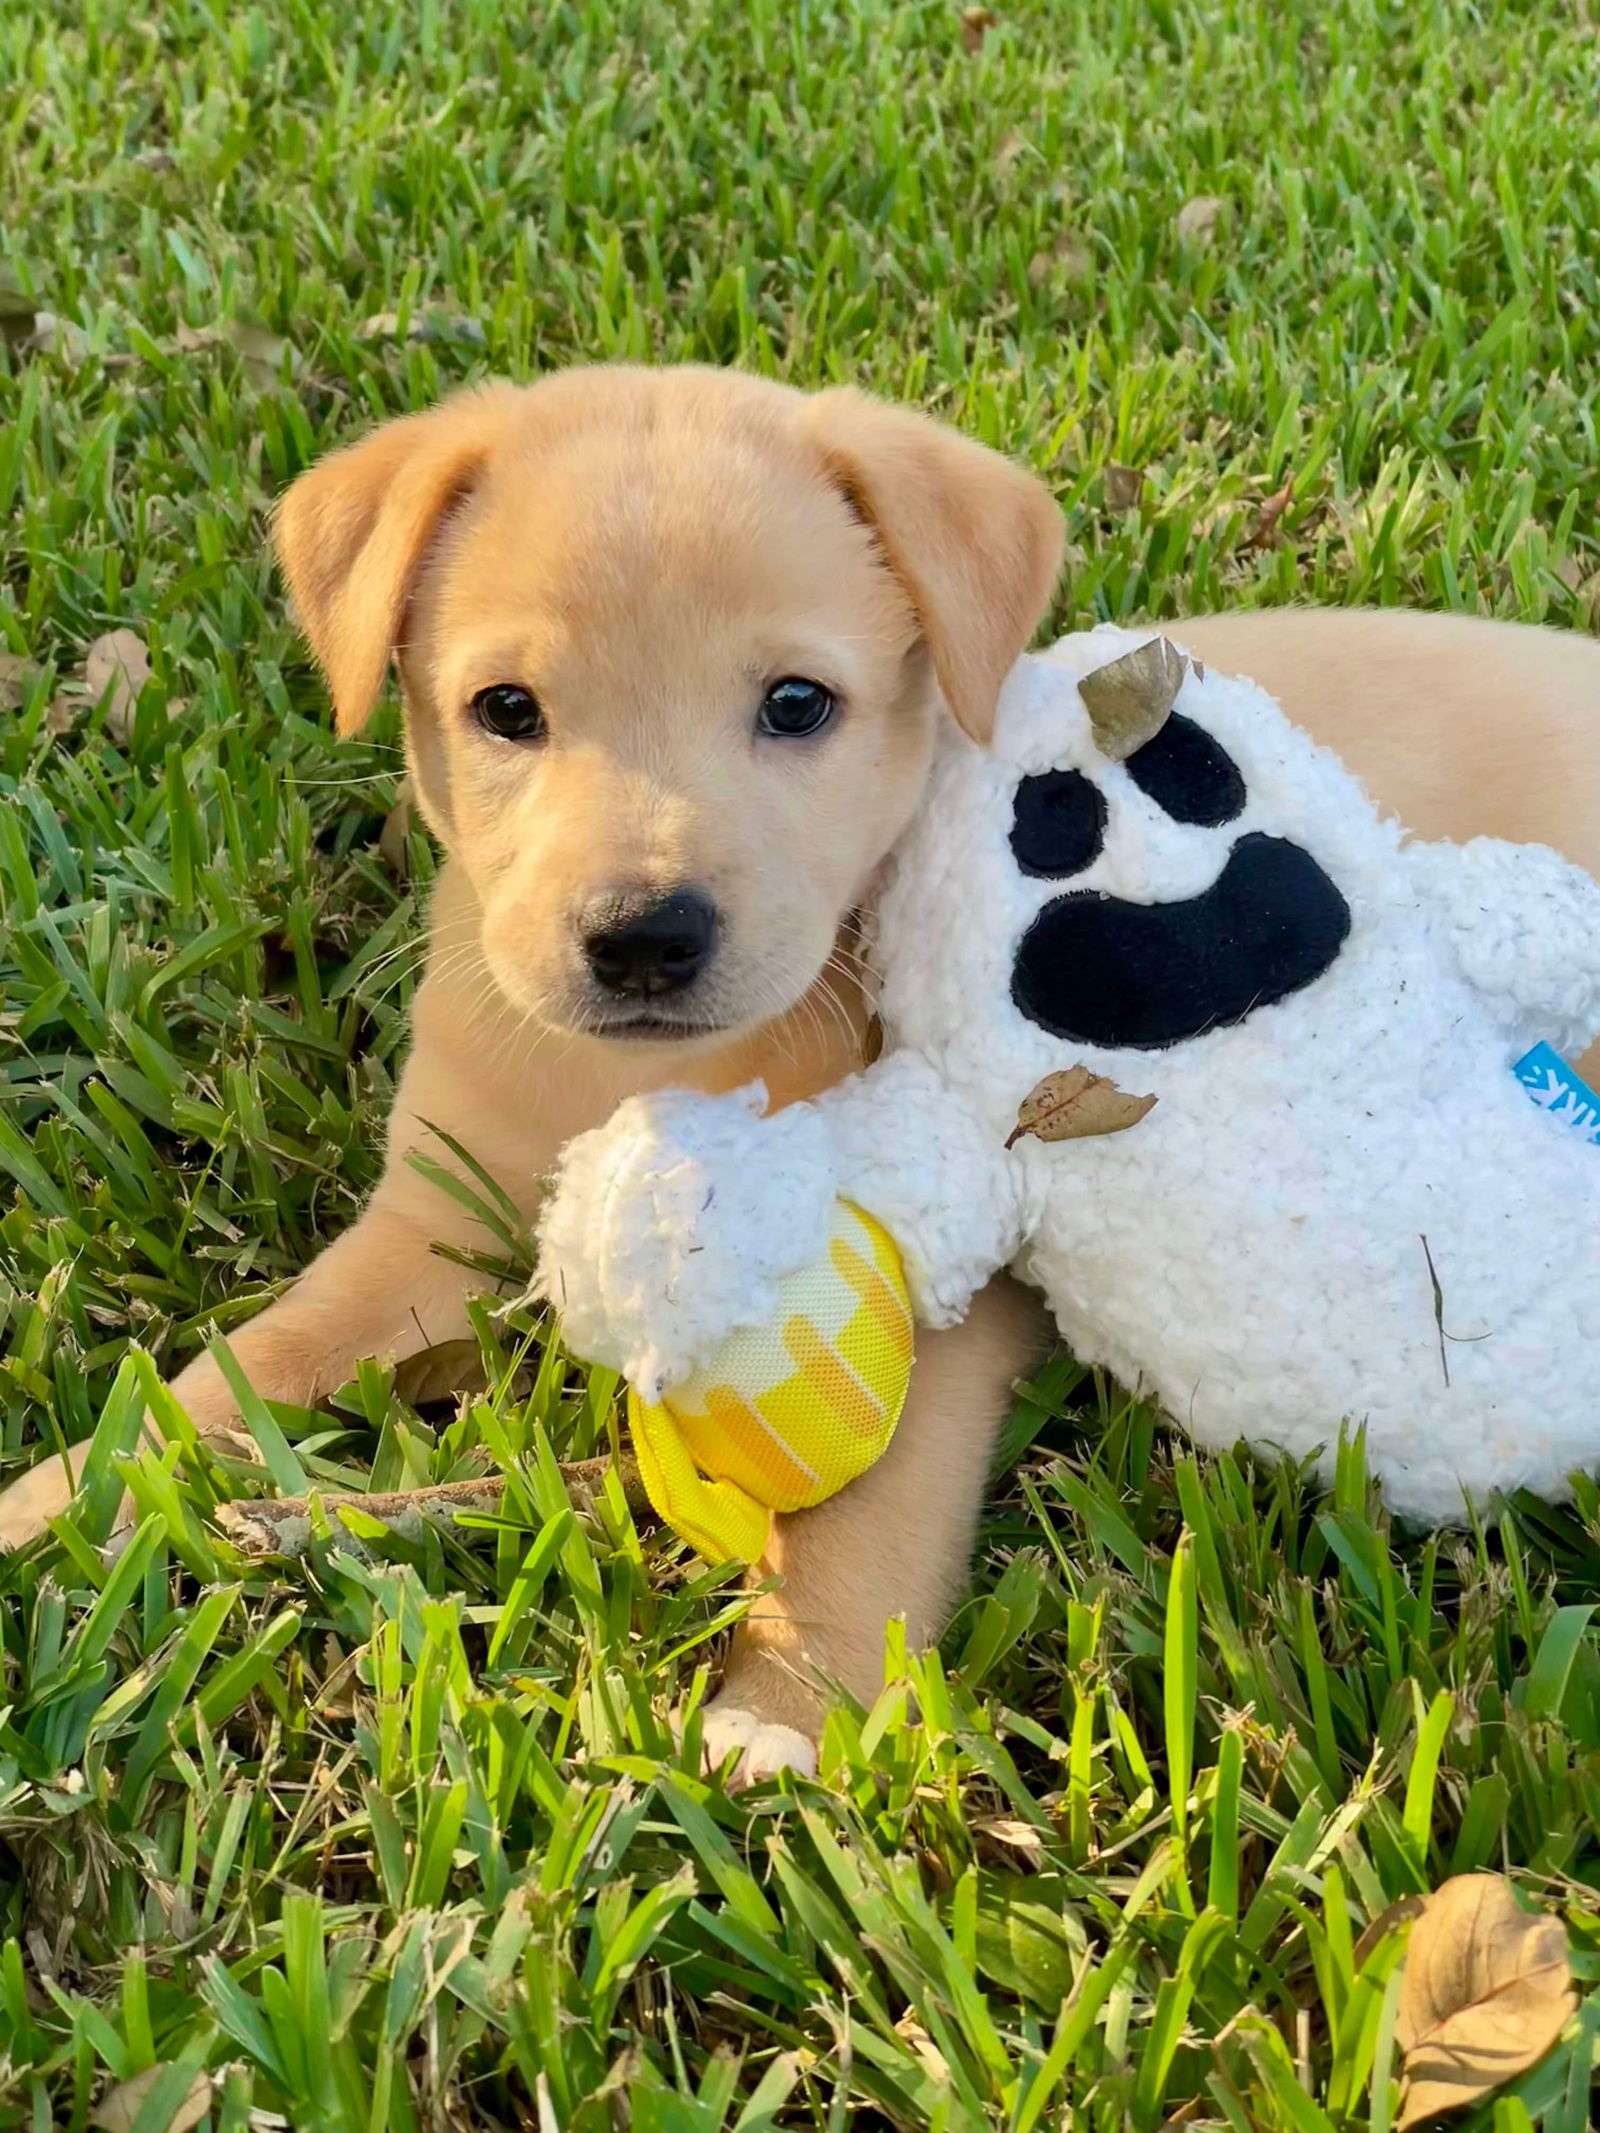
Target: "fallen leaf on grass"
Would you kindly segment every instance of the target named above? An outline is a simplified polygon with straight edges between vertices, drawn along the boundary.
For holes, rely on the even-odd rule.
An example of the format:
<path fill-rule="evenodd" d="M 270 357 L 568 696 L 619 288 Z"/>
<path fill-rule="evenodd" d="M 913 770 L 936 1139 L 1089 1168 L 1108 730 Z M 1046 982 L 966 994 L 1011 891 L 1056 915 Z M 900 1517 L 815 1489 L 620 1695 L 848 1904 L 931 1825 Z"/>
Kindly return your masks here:
<path fill-rule="evenodd" d="M 924 2026 L 908 2011 L 894 2025 L 896 2033 L 908 2044 L 930 2079 L 937 2086 L 947 2088 L 951 2079 L 949 2063 Z"/>
<path fill-rule="evenodd" d="M 436 1344 L 413 1355 L 395 1366 L 394 1389 L 398 1397 L 413 1407 L 435 1404 L 461 1394 L 479 1394 L 486 1388 L 486 1379 L 481 1351 L 475 1339 L 465 1338 Z"/>
<path fill-rule="evenodd" d="M 1439 2112 L 1467 2105 L 1495 2091 L 1537 2063 L 1552 2048 L 1575 2007 L 1566 1930 L 1559 1918 L 1523 1911 L 1504 1877 L 1482 1873 L 1455 1877 L 1430 1895 L 1414 1925 L 1404 1964 L 1395 2031 L 1405 2078 L 1399 2133 Z"/>
<path fill-rule="evenodd" d="M 36 664 L 22 656 L 0 651 L 0 710 L 18 709 L 26 699 L 31 685 L 41 671 Z"/>
<path fill-rule="evenodd" d="M 445 1403 L 463 1395 L 475 1396 L 483 1392 L 488 1384 L 481 1352 L 475 1339 L 466 1338 L 439 1343 L 418 1352 L 398 1364 L 394 1373 L 394 1389 L 398 1397 L 416 1409 Z M 521 1396 L 532 1390 L 533 1374 L 531 1366 L 522 1363 L 513 1370 L 510 1388 Z"/>
<path fill-rule="evenodd" d="M 1141 501 L 1145 478 L 1143 470 L 1114 463 L 1105 466 L 1103 478 L 1105 504 L 1110 511 L 1123 512 L 1136 508 Z"/>
<path fill-rule="evenodd" d="M 1221 198 L 1214 196 L 1198 196 L 1185 203 L 1175 218 L 1176 233 L 1180 241 L 1187 244 L 1203 245 L 1209 243 L 1214 236 L 1224 203 Z"/>
<path fill-rule="evenodd" d="M 218 326 L 196 327 L 180 322 L 174 331 L 174 345 L 181 353 L 194 353 L 222 346 L 231 346 L 239 355 L 246 373 L 261 387 L 278 382 L 286 355 L 292 370 L 298 358 L 290 340 L 257 322 L 246 319 L 231 319 Z"/>
<path fill-rule="evenodd" d="M 1062 232 L 1049 249 L 1041 250 L 1030 259 L 1027 271 L 1029 284 L 1036 287 L 1058 275 L 1067 281 L 1080 281 L 1089 277 L 1093 264 L 1092 254 L 1082 238 L 1071 232 Z M 1143 475 L 1132 469 L 1107 468 L 1108 491 L 1112 475 L 1132 474 L 1137 484 L 1142 485 Z M 1110 508 L 1127 508 L 1138 501 L 1138 488 L 1127 505 L 1112 504 Z"/>
<path fill-rule="evenodd" d="M 93 2114 L 92 2123 L 110 2133 L 131 2133 L 147 2097 L 169 2069 L 170 2062 L 156 2065 L 111 2088 L 102 2099 Z M 187 2133 L 207 2116 L 213 2097 L 213 2083 L 204 2071 L 197 2073 L 188 2090 L 177 2103 L 170 2116 L 162 2119 L 163 2133 Z"/>
<path fill-rule="evenodd" d="M 997 18 L 993 11 L 985 7 L 968 7 L 962 11 L 960 19 L 961 37 L 964 50 L 971 55 L 979 52 L 987 35 L 997 24 Z"/>
<path fill-rule="evenodd" d="M 123 744 L 131 736 L 139 694 L 152 673 L 146 645 L 134 631 L 124 628 L 102 635 L 92 643 L 85 658 L 84 681 L 88 697 L 94 703 L 106 700 L 106 730 L 114 740 Z"/>
<path fill-rule="evenodd" d="M 1164 726 L 1184 680 L 1186 662 L 1183 655 L 1166 637 L 1156 637 L 1079 679 L 1079 693 L 1087 711 L 1096 748 L 1111 761 L 1124 761 L 1148 742 Z"/>
<path fill-rule="evenodd" d="M 51 312 L 41 310 L 35 314 L 32 332 L 20 343 L 24 351 L 58 355 L 71 363 L 81 363 L 88 352 L 88 336 L 80 326 Z"/>
<path fill-rule="evenodd" d="M 1085 1137 L 1098 1137 L 1126 1130 L 1147 1115 L 1157 1102 L 1155 1095 L 1133 1095 L 1120 1090 L 1108 1077 L 1099 1076 L 1081 1064 L 1044 1077 L 1018 1107 L 1017 1124 L 1005 1143 L 1008 1149 L 1026 1135 L 1050 1143 Z"/>
<path fill-rule="evenodd" d="M 1267 546 L 1274 539 L 1278 523 L 1294 500 L 1294 478 L 1292 473 L 1278 490 L 1259 503 L 1251 528 L 1242 544 L 1248 549 L 1257 549 Z"/>
<path fill-rule="evenodd" d="M 35 304 L 35 300 L 9 285 L 0 284 L 0 339 L 21 354 L 56 354 L 75 364 L 82 361 L 88 350 L 88 336 L 77 324 Z"/>
<path fill-rule="evenodd" d="M 974 1832 L 988 1837 L 995 1843 L 1002 1846 L 1035 1864 L 1041 1863 L 1044 1857 L 1042 1834 L 1035 1824 L 1013 1817 L 995 1815 L 976 1817 L 971 1825 Z"/>
<path fill-rule="evenodd" d="M 228 339 L 240 355 L 245 370 L 258 385 L 269 385 L 277 381 L 287 355 L 292 368 L 295 352 L 287 338 L 256 322 L 245 320 L 228 321 L 225 331 Z"/>
<path fill-rule="evenodd" d="M 410 315 L 403 338 L 410 343 L 435 342 L 455 342 L 481 347 L 487 344 L 487 332 L 482 320 L 468 315 L 450 315 L 417 310 Z M 358 337 L 365 340 L 393 340 L 402 338 L 398 312 L 391 311 L 372 315 L 363 320 L 356 329 Z"/>

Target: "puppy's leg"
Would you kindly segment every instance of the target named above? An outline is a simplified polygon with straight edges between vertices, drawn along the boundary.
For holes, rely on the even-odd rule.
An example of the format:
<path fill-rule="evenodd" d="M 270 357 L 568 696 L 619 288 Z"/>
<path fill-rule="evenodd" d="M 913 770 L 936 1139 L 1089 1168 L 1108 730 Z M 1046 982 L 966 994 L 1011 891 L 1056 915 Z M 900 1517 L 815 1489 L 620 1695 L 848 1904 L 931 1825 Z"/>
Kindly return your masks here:
<path fill-rule="evenodd" d="M 322 1253 L 284 1296 L 230 1337 L 230 1344 L 249 1382 L 265 1398 L 306 1405 L 348 1379 L 359 1359 L 373 1355 L 397 1359 L 468 1332 L 467 1300 L 483 1280 L 433 1251 L 435 1242 L 483 1246 L 485 1239 L 467 1213 L 413 1176 L 391 1170 L 361 1218 Z M 0 1550 L 18 1546 L 38 1535 L 68 1505 L 89 1448 L 74 1445 L 65 1459 L 46 1459 L 0 1495 Z M 173 1388 L 202 1435 L 223 1435 L 238 1418 L 237 1402 L 208 1354 L 188 1365 Z"/>
<path fill-rule="evenodd" d="M 714 1767 L 739 1748 L 738 1780 L 746 1782 L 787 1765 L 814 1771 L 816 1738 L 830 1679 L 869 1702 L 882 1685 L 885 1628 L 891 1617 L 904 1616 L 913 1648 L 935 1640 L 964 1590 L 978 1514 L 998 1432 L 1011 1403 L 1014 1381 L 1032 1368 L 1051 1337 L 1041 1304 L 1004 1277 L 982 1292 L 962 1326 L 921 1335 L 904 1414 L 888 1450 L 875 1466 L 840 1494 L 812 1510 L 778 1520 L 762 1575 L 781 1575 L 782 1587 L 760 1599 L 735 1640 L 723 1686 L 704 1714 L 705 1759 Z"/>
<path fill-rule="evenodd" d="M 465 1229 L 440 1218 L 428 1223 L 381 1189 L 359 1220 L 328 1247 L 278 1302 L 230 1336 L 229 1344 L 250 1384 L 262 1397 L 307 1406 L 345 1382 L 363 1357 L 396 1362 L 429 1346 L 463 1337 L 470 1331 L 467 1299 L 485 1286 L 482 1277 L 437 1254 L 436 1243 L 467 1244 Z M 173 1390 L 203 1435 L 228 1429 L 238 1416 L 237 1403 L 211 1356 L 193 1360 L 174 1381 Z M 483 1233 L 474 1230 L 470 1242 L 483 1249 Z"/>

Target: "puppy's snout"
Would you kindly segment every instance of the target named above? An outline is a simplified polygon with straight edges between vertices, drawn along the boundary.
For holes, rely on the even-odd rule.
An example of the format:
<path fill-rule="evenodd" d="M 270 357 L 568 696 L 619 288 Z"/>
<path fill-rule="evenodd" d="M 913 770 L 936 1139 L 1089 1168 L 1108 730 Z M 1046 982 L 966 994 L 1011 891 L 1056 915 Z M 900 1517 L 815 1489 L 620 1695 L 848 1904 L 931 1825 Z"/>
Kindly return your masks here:
<path fill-rule="evenodd" d="M 710 960 L 717 929 L 717 911 L 709 899 L 695 889 L 663 896 L 653 890 L 607 891 L 591 899 L 580 914 L 578 929 L 583 953 L 597 983 L 616 997 L 657 998 L 686 989 Z"/>

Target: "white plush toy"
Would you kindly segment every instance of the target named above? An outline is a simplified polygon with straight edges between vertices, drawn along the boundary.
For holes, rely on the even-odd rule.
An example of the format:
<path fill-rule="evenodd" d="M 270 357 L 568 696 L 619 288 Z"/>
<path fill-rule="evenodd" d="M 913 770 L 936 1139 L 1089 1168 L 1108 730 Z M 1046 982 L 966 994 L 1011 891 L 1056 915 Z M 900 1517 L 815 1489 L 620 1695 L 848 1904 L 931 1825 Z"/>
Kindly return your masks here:
<path fill-rule="evenodd" d="M 1600 1032 L 1600 886 L 1545 848 L 1407 843 L 1347 772 L 1249 682 L 1210 674 L 1149 634 L 1100 629 L 1021 662 L 1006 685 L 993 745 L 982 750 L 949 725 L 926 804 L 892 861 L 875 916 L 885 1055 L 815 1103 L 763 1118 L 760 1097 L 645 1096 L 569 1148 L 542 1226 L 541 1291 L 561 1302 L 572 1347 L 625 1372 L 647 1401 L 710 1361 L 730 1334 L 772 1315 L 779 1282 L 822 1252 L 836 1199 L 864 1208 L 898 1242 L 917 1318 L 944 1325 L 1007 1263 L 1044 1292 L 1074 1353 L 1150 1396 L 1201 1445 L 1251 1444 L 1330 1465 L 1342 1423 L 1365 1424 L 1370 1464 L 1397 1513 L 1437 1524 L 1520 1486 L 1557 1496 L 1571 1470 L 1600 1463 L 1600 1148 L 1571 1123 L 1556 1061 L 1538 1101 L 1513 1069 L 1540 1040 L 1572 1056 Z M 1016 1128 L 1030 1097 L 1037 1108 L 1123 1129 L 1055 1141 Z"/>

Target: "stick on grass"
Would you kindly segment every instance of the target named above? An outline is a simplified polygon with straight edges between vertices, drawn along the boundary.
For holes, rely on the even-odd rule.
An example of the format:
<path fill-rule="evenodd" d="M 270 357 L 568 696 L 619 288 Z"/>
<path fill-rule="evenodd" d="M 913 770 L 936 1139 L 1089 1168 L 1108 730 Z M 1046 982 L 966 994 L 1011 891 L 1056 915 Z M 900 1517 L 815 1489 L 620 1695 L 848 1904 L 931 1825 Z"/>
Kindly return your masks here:
<path fill-rule="evenodd" d="M 417 1539 L 428 1525 L 458 1525 L 463 1516 L 492 1516 L 500 1512 L 504 1491 L 503 1476 L 488 1476 L 400 1491 L 364 1493 L 315 1493 L 311 1496 L 235 1500 L 217 1506 L 216 1520 L 242 1554 L 254 1557 L 274 1555 L 295 1558 L 306 1554 L 314 1532 L 312 1505 L 319 1502 L 331 1523 L 340 1523 L 340 1513 L 347 1508 L 379 1523 L 402 1539 Z M 579 1500 L 594 1500 L 614 1466 L 608 1457 L 563 1463 L 561 1477 Z M 650 1509 L 636 1462 L 627 1455 L 615 1465 L 629 1509 L 637 1514 Z"/>

